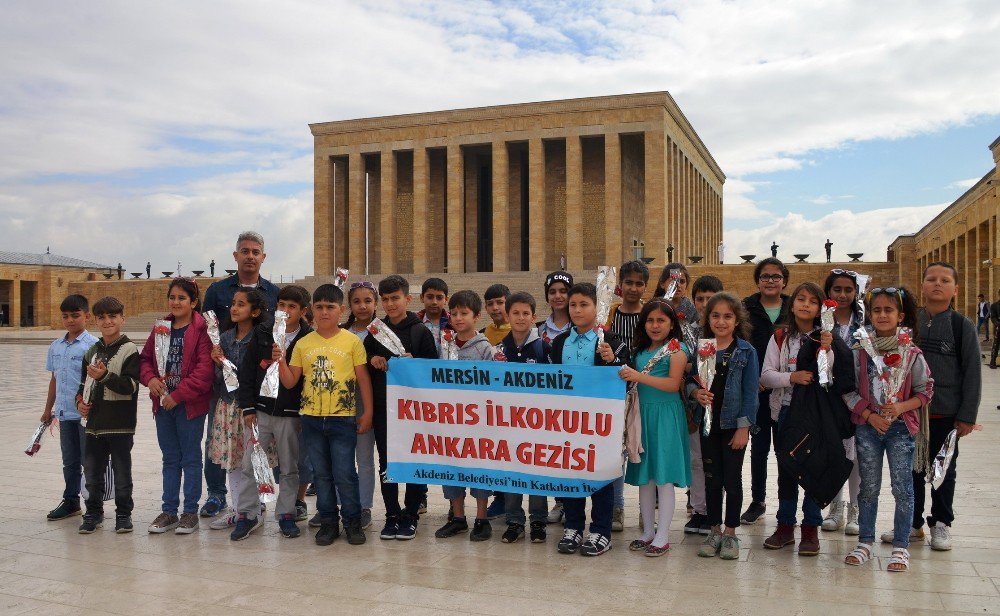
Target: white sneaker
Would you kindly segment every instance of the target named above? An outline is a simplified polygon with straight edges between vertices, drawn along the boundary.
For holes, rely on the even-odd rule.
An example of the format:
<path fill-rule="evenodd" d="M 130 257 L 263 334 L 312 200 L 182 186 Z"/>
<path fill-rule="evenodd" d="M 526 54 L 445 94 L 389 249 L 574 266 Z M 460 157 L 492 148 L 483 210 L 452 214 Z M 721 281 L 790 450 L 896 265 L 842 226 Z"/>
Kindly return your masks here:
<path fill-rule="evenodd" d="M 232 508 L 228 506 L 214 518 L 210 524 L 210 529 L 217 530 L 224 530 L 235 526 L 238 514 L 232 510 Z"/>
<path fill-rule="evenodd" d="M 556 524 L 562 521 L 564 515 L 563 504 L 560 502 L 556 502 L 551 509 L 548 514 L 547 519 L 547 523 L 552 524 Z"/>
<path fill-rule="evenodd" d="M 930 528 L 931 537 L 931 541 L 930 545 L 933 550 L 944 551 L 948 551 L 952 549 L 952 541 L 950 533 L 950 527 L 941 522 L 938 522 Z"/>
<path fill-rule="evenodd" d="M 830 505 L 828 515 L 823 521 L 821 527 L 823 531 L 838 531 L 844 528 L 845 524 L 844 511 L 845 504 L 841 501 L 835 501 Z"/>
<path fill-rule="evenodd" d="M 847 521 L 845 527 L 845 534 L 851 536 L 858 536 L 860 533 L 860 529 L 858 521 L 859 509 L 857 504 L 849 504 L 847 511 Z"/>

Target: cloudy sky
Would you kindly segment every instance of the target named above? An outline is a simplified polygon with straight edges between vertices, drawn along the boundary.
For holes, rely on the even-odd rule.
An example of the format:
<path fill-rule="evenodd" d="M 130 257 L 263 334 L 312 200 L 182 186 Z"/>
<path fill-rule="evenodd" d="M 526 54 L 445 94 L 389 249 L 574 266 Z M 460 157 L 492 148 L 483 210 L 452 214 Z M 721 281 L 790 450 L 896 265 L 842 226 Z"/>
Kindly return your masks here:
<path fill-rule="evenodd" d="M 140 270 L 150 258 L 154 269 L 206 269 L 209 259 L 228 264 L 232 238 L 244 227 L 261 229 L 269 242 L 265 273 L 275 280 L 308 275 L 312 268 L 312 143 L 307 123 L 369 116 L 596 95 L 670 90 L 727 175 L 725 237 L 730 255 L 764 252 L 774 239 L 785 256 L 797 251 L 820 255 L 825 238 L 833 239 L 835 256 L 858 250 L 883 259 L 885 247 L 897 234 L 915 231 L 993 166 L 987 147 L 1000 133 L 1000 16 L 994 0 L 805 1 L 747 0 L 486 3 L 473 0 L 362 3 L 289 1 L 49 2 L 10 0 L 0 6 L 0 196 L 0 249 L 63 254 Z"/>

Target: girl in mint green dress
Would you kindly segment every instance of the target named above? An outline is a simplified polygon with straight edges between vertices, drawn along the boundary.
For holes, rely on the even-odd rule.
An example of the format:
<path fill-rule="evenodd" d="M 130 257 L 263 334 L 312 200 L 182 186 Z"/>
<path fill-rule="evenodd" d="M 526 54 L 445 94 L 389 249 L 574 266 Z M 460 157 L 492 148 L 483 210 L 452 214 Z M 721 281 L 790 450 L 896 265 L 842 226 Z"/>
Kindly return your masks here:
<path fill-rule="evenodd" d="M 631 551 L 641 551 L 648 556 L 660 556 L 669 549 L 668 532 L 675 506 L 675 487 L 687 487 L 691 482 L 691 473 L 687 415 L 680 396 L 687 367 L 687 348 L 681 341 L 682 335 L 678 320 L 672 306 L 662 299 L 654 299 L 644 306 L 636 328 L 634 365 L 621 369 L 622 379 L 636 384 L 640 411 L 641 445 L 638 462 L 629 461 L 625 476 L 626 483 L 639 486 L 640 506 L 644 533 L 629 545 Z M 658 497 L 659 503 L 659 519 L 653 522 Z"/>

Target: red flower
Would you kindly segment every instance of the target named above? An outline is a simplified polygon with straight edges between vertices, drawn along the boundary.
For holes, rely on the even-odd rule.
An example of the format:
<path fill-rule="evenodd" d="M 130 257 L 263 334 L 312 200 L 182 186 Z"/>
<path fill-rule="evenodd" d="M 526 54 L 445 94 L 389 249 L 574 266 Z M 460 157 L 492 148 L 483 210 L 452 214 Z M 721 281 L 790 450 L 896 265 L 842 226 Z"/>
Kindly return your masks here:
<path fill-rule="evenodd" d="M 707 343 L 699 347 L 698 352 L 699 357 L 707 359 L 707 358 L 715 356 L 717 352 L 716 346 L 712 343 Z"/>
<path fill-rule="evenodd" d="M 446 329 L 441 332 L 442 334 L 442 338 L 449 343 L 453 341 L 453 331 L 449 329 Z"/>
<path fill-rule="evenodd" d="M 686 317 L 685 313 L 681 312 L 676 312 L 676 317 L 677 315 L 678 320 L 682 321 L 686 320 Z"/>
<path fill-rule="evenodd" d="M 616 285 L 616 286 L 614 290 L 614 295 L 619 296 L 619 297 L 623 296 L 622 290 L 620 286 Z"/>
<path fill-rule="evenodd" d="M 824 306 L 830 308 L 835 308 L 838 306 L 838 302 L 836 300 L 830 299 L 826 299 L 823 303 Z"/>
<path fill-rule="evenodd" d="M 506 362 L 507 358 L 505 354 L 501 351 L 497 351 L 494 357 L 494 361 Z"/>
<path fill-rule="evenodd" d="M 274 487 L 269 484 L 259 484 L 258 489 L 259 487 L 259 494 L 275 494 Z"/>
<path fill-rule="evenodd" d="M 260 362 L 260 366 L 261 368 L 266 370 L 273 362 L 273 360 L 269 359 L 262 359 Z"/>
<path fill-rule="evenodd" d="M 884 356 L 884 361 L 886 366 L 893 368 L 900 366 L 902 362 L 902 356 L 898 353 L 890 353 Z"/>
<path fill-rule="evenodd" d="M 676 352 L 680 350 L 680 342 L 676 339 L 671 339 L 667 346 L 668 352 Z"/>
<path fill-rule="evenodd" d="M 370 334 L 375 335 L 378 333 L 378 328 L 373 324 L 369 325 L 367 329 Z"/>
<path fill-rule="evenodd" d="M 153 332 L 156 335 L 170 335 L 170 329 L 166 326 L 160 325 L 154 327 Z"/>
<path fill-rule="evenodd" d="M 904 330 L 899 333 L 898 338 L 898 344 L 902 346 L 908 345 L 911 343 L 912 339 L 909 331 Z"/>

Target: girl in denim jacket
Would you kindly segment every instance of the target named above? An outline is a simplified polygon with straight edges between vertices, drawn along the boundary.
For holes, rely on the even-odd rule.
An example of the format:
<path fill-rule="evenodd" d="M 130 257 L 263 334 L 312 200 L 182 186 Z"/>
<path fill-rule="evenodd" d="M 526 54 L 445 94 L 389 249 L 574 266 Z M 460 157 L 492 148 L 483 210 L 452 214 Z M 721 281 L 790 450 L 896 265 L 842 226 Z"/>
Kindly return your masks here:
<path fill-rule="evenodd" d="M 864 349 L 856 345 L 853 351 L 857 390 L 843 396 L 857 427 L 855 437 L 861 476 L 860 507 L 860 534 L 858 546 L 844 559 L 848 565 L 860 565 L 872 558 L 884 456 L 888 459 L 892 491 L 895 501 L 894 529 L 882 537 L 891 541 L 893 548 L 886 569 L 891 572 L 905 572 L 908 568 L 908 548 L 914 504 L 912 474 L 916 450 L 923 449 L 915 459 L 928 460 L 926 422 L 925 416 L 933 393 L 933 378 L 920 349 L 913 344 L 917 333 L 915 300 L 906 288 L 873 288 L 868 295 L 868 306 L 871 317 L 874 349 L 887 369 L 880 374 L 873 360 Z"/>
<path fill-rule="evenodd" d="M 742 506 L 742 466 L 751 428 L 756 421 L 758 407 L 759 373 L 756 351 L 746 339 L 749 333 L 749 317 L 741 301 L 730 293 L 720 292 L 710 298 L 703 314 L 702 331 L 716 339 L 716 375 L 709 390 L 695 378 L 696 371 L 692 371 L 687 389 L 699 404 L 712 407 L 712 425 L 707 437 L 702 431 L 701 448 L 706 484 L 707 518 L 712 529 L 698 553 L 701 557 L 713 557 L 717 555 L 726 560 L 735 560 L 739 558 L 740 543 L 735 531 L 740 525 L 740 510 Z M 723 517 L 723 489 L 726 494 L 725 516 Z"/>

